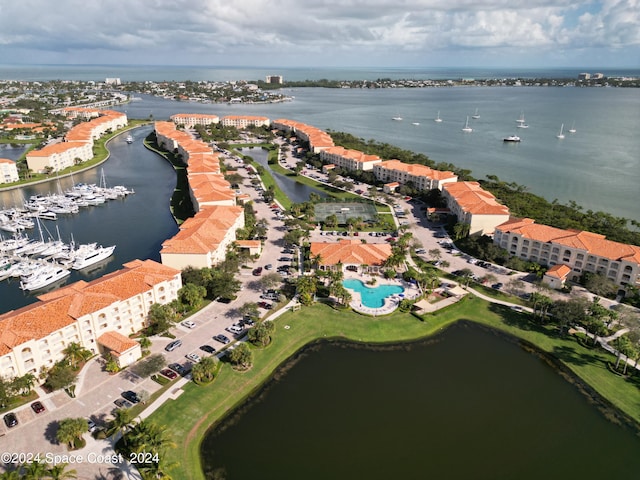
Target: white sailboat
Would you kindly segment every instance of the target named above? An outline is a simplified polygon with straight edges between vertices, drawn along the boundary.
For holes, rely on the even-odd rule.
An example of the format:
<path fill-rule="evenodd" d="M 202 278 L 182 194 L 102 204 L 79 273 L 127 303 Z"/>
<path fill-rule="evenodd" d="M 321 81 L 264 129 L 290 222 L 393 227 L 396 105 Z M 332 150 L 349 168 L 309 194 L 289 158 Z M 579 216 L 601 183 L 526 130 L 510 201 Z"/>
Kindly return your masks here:
<path fill-rule="evenodd" d="M 575 122 L 573 122 L 571 127 L 568 131 L 573 134 L 574 133 L 576 133 Z"/>
<path fill-rule="evenodd" d="M 529 127 L 526 123 L 525 119 L 524 112 L 522 112 L 519 119 L 515 121 L 518 123 L 517 128 L 520 128 L 525 129 Z"/>
<path fill-rule="evenodd" d="M 442 121 L 442 119 L 440 117 L 440 111 L 438 111 L 437 114 L 436 118 L 433 120 L 437 123 L 441 123 Z"/>
<path fill-rule="evenodd" d="M 564 124 L 562 124 L 561 127 L 559 134 L 556 137 L 559 139 L 564 139 L 565 137 L 564 133 L 563 135 L 563 130 Z"/>
<path fill-rule="evenodd" d="M 473 116 L 472 114 L 472 118 L 475 119 L 479 119 L 480 117 L 478 108 L 477 107 Z"/>
<path fill-rule="evenodd" d="M 469 126 L 469 118 L 467 115 L 465 126 L 462 130 L 462 131 L 466 133 L 470 133 L 474 130 L 470 127 Z"/>

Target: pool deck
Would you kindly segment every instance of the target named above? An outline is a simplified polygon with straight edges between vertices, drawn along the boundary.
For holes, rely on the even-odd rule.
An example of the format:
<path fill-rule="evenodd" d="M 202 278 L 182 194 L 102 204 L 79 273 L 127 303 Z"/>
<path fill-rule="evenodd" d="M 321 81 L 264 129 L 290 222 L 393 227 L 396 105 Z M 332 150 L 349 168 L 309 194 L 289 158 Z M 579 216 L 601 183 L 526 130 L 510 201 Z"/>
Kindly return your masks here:
<path fill-rule="evenodd" d="M 343 280 L 354 279 L 359 280 L 365 284 L 375 278 L 377 283 L 370 288 L 382 285 L 396 285 L 404 288 L 403 294 L 394 294 L 389 296 L 384 299 L 384 305 L 378 308 L 368 307 L 362 304 L 360 293 L 352 289 L 347 288 L 352 294 L 352 300 L 349 304 L 353 310 L 363 314 L 375 316 L 390 314 L 397 309 L 401 300 L 406 299 L 413 299 L 419 296 L 420 292 L 416 285 L 404 281 L 400 279 L 387 279 L 377 276 L 372 277 L 371 275 L 359 273 L 346 272 Z"/>

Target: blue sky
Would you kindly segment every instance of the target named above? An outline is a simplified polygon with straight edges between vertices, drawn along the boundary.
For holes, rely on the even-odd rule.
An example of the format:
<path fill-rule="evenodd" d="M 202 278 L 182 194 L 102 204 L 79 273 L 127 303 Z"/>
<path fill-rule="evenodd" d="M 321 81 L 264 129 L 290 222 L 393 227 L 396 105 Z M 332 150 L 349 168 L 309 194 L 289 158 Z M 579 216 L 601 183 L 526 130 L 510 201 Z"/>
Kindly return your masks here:
<path fill-rule="evenodd" d="M 640 0 L 414 0 L 221 0 L 22 0 L 0 3 L 0 64 L 109 64 L 263 66 L 376 66 L 433 67 L 444 66 L 546 67 L 561 66 L 640 67 Z"/>

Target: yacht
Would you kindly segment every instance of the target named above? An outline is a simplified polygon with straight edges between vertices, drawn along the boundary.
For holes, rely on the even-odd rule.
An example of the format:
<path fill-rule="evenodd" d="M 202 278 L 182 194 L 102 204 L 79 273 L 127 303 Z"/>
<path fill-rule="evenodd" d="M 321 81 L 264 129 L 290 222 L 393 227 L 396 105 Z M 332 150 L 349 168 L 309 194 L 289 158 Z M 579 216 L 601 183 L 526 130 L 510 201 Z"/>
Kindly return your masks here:
<path fill-rule="evenodd" d="M 469 118 L 467 115 L 465 126 L 462 130 L 462 131 L 466 133 L 470 133 L 474 130 L 470 127 L 469 126 Z"/>
<path fill-rule="evenodd" d="M 438 111 L 437 114 L 436 118 L 433 120 L 437 123 L 441 123 L 442 121 L 442 119 L 440 117 L 440 111 Z"/>
<path fill-rule="evenodd" d="M 115 249 L 116 245 L 107 247 L 97 246 L 93 248 L 88 248 L 83 251 L 77 250 L 74 256 L 74 261 L 72 267 L 73 269 L 78 270 L 85 268 L 111 256 Z"/>
<path fill-rule="evenodd" d="M 564 124 L 562 124 L 561 127 L 559 134 L 556 137 L 559 139 L 564 139 L 565 137 L 564 133 L 563 135 L 563 130 Z"/>
<path fill-rule="evenodd" d="M 47 266 L 40 272 L 34 275 L 28 280 L 20 282 L 20 289 L 30 291 L 41 289 L 64 278 L 70 274 L 70 271 L 61 267 L 51 266 Z"/>
<path fill-rule="evenodd" d="M 412 122 L 412 125 L 417 126 L 421 125 L 420 124 L 419 122 Z"/>
<path fill-rule="evenodd" d="M 503 139 L 504 142 L 511 142 L 516 143 L 521 141 L 520 137 L 516 135 L 510 135 L 504 138 Z"/>

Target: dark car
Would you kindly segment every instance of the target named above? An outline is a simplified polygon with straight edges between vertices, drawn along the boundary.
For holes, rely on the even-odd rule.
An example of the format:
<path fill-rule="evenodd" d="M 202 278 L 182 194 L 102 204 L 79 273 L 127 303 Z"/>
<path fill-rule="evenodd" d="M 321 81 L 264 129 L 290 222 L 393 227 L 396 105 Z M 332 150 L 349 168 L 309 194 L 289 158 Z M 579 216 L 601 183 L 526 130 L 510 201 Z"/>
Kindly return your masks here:
<path fill-rule="evenodd" d="M 125 399 L 119 398 L 115 400 L 114 403 L 118 408 L 125 408 L 125 409 L 133 407 L 133 404 Z"/>
<path fill-rule="evenodd" d="M 293 260 L 289 257 L 280 257 L 279 259 L 278 257 L 278 261 L 283 262 L 290 262 Z"/>
<path fill-rule="evenodd" d="M 141 400 L 139 396 L 136 392 L 130 391 L 125 391 L 122 393 L 122 397 L 134 404 L 138 404 Z"/>
<path fill-rule="evenodd" d="M 213 337 L 213 339 L 221 343 L 226 344 L 230 343 L 230 339 L 224 335 L 222 334 L 218 334 Z"/>
<path fill-rule="evenodd" d="M 252 272 L 254 276 L 260 276 L 262 273 L 262 267 L 257 267 L 257 268 L 252 271 L 254 272 Z"/>
<path fill-rule="evenodd" d="M 45 411 L 45 407 L 44 406 L 40 401 L 35 401 L 37 402 L 33 402 L 31 405 L 32 410 L 37 414 L 41 413 Z"/>
<path fill-rule="evenodd" d="M 176 363 L 171 363 L 173 364 L 168 365 L 169 369 L 173 370 L 173 371 L 182 376 L 187 375 L 188 371 L 185 367 L 180 364 Z"/>
<path fill-rule="evenodd" d="M 178 377 L 177 373 L 172 370 L 168 368 L 160 371 L 160 374 L 172 380 Z"/>
<path fill-rule="evenodd" d="M 257 303 L 258 307 L 263 308 L 268 310 L 272 309 L 272 305 L 271 304 L 267 302 L 262 301 Z"/>
<path fill-rule="evenodd" d="M 7 427 L 10 428 L 14 427 L 19 424 L 18 423 L 18 419 L 14 413 L 7 413 L 4 417 L 4 421 Z"/>
<path fill-rule="evenodd" d="M 493 288 L 497 290 L 501 289 L 503 287 L 503 283 L 498 282 L 498 283 L 493 284 L 492 287 Z"/>
<path fill-rule="evenodd" d="M 200 349 L 205 352 L 208 353 L 212 354 L 216 352 L 215 348 L 207 344 L 205 345 L 200 346 Z"/>

